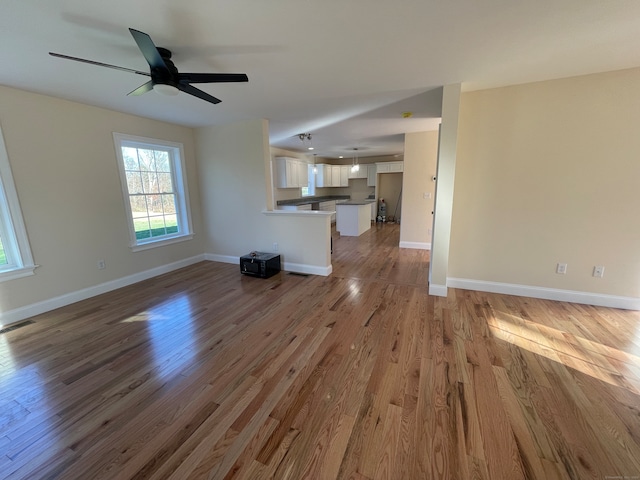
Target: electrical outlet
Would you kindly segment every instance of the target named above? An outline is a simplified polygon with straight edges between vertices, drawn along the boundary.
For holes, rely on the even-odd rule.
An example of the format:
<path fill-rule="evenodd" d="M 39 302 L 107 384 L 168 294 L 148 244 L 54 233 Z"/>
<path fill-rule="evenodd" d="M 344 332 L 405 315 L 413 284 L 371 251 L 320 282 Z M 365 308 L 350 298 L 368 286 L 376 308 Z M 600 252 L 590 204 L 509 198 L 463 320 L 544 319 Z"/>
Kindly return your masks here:
<path fill-rule="evenodd" d="M 559 274 L 566 274 L 567 270 L 567 264 L 565 263 L 559 263 L 557 264 L 556 273 Z"/>
<path fill-rule="evenodd" d="M 593 277 L 602 278 L 604 274 L 604 271 L 605 267 L 603 266 L 594 266 L 593 273 Z"/>
<path fill-rule="evenodd" d="M 277 242 L 274 242 L 273 245 L 273 251 L 276 252 L 278 251 L 279 246 Z"/>
<path fill-rule="evenodd" d="M 106 268 L 106 264 L 104 260 L 98 260 L 97 264 L 97 268 L 100 269 L 104 269 Z"/>

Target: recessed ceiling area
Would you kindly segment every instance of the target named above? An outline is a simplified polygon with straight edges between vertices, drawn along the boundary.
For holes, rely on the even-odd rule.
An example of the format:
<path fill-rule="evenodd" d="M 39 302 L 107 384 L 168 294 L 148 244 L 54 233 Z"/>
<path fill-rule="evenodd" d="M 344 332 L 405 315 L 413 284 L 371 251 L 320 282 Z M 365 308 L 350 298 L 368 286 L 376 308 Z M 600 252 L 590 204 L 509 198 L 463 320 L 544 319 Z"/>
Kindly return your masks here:
<path fill-rule="evenodd" d="M 336 157 L 359 148 L 364 157 L 402 153 L 404 132 L 438 129 L 443 85 L 461 83 L 464 91 L 511 85 L 640 66 L 640 1 L 579 0 L 522 2 L 503 0 L 468 1 L 402 0 L 392 2 L 300 0 L 260 2 L 253 0 L 189 0 L 179 3 L 138 0 L 134 8 L 126 1 L 94 2 L 67 0 L 56 2 L 3 2 L 0 18 L 0 84 L 132 114 L 193 127 L 208 126 L 260 118 L 268 119 L 272 146 L 302 151 L 298 133 L 311 132 L 315 151 L 319 156 Z M 171 49 L 173 62 L 181 72 L 222 73 L 247 73 L 249 83 L 202 84 L 197 87 L 223 101 L 216 106 L 183 93 L 171 98 L 150 92 L 139 96 L 126 96 L 141 84 L 138 75 L 50 57 L 51 51 L 137 70 L 149 69 L 130 33 L 128 27 L 148 33 L 159 47 Z"/>

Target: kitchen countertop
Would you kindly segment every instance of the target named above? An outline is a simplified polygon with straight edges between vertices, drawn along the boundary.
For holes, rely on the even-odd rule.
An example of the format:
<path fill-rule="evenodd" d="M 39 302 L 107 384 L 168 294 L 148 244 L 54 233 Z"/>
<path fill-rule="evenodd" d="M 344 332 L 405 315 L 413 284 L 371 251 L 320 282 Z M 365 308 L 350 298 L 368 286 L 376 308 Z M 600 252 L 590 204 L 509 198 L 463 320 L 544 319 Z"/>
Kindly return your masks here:
<path fill-rule="evenodd" d="M 376 200 L 371 200 L 351 201 L 343 202 L 336 205 L 336 207 L 339 206 L 347 206 L 351 205 L 352 206 L 365 205 L 369 205 L 376 202 Z"/>
<path fill-rule="evenodd" d="M 330 196 L 325 196 L 307 197 L 295 199 L 283 200 L 277 201 L 277 206 L 290 205 L 302 205 L 315 203 L 327 201 L 340 200 L 350 200 L 350 195 L 332 195 Z"/>

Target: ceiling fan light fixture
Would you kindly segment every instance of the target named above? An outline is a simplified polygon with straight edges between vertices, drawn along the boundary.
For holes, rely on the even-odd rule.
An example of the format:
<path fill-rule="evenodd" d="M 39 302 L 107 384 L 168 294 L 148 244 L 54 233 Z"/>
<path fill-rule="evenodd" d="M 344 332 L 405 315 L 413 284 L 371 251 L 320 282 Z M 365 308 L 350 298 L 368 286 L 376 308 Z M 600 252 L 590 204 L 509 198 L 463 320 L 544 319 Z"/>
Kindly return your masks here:
<path fill-rule="evenodd" d="M 153 87 L 153 90 L 158 93 L 165 96 L 176 96 L 179 94 L 179 90 L 175 87 L 173 85 L 160 83 L 156 83 Z"/>

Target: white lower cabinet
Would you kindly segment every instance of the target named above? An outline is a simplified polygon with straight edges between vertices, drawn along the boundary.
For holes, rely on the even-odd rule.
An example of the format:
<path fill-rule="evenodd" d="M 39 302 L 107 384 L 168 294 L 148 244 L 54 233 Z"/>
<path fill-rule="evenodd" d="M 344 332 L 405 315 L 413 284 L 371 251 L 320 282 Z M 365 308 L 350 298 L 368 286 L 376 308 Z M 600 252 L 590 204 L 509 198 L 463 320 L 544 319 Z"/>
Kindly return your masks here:
<path fill-rule="evenodd" d="M 305 204 L 303 205 L 282 205 L 278 206 L 279 211 L 280 210 L 295 211 L 311 211 L 312 209 L 312 205 L 310 204 Z"/>

